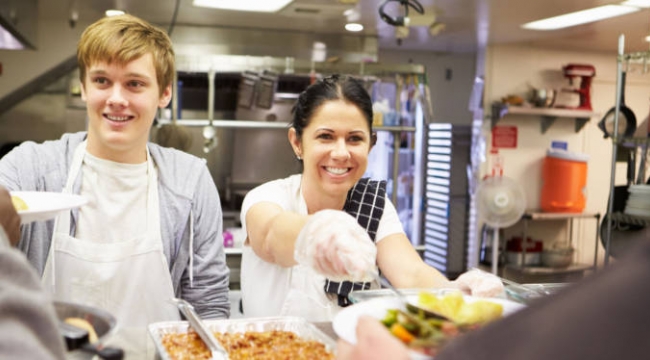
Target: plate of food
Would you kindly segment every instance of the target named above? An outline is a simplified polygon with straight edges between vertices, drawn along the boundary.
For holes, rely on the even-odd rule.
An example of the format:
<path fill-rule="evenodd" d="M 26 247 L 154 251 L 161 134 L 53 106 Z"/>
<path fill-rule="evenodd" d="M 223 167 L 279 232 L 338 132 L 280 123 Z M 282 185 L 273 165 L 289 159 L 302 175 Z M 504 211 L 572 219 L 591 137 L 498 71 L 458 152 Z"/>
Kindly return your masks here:
<path fill-rule="evenodd" d="M 412 359 L 432 358 L 447 342 L 456 337 L 522 309 L 525 305 L 502 298 L 482 298 L 466 295 L 457 290 L 429 291 L 424 290 L 416 294 L 406 294 L 407 301 L 425 309 L 430 309 L 447 317 L 450 321 L 428 317 L 425 313 L 407 310 L 401 300 L 396 297 L 379 297 L 365 301 L 359 302 L 340 311 L 333 320 L 333 328 L 336 334 L 342 339 L 352 344 L 356 343 L 356 329 L 357 321 L 360 316 L 368 316 L 373 317 L 384 324 L 390 333 L 403 342 L 410 350 Z"/>
<path fill-rule="evenodd" d="M 82 206 L 86 204 L 87 200 L 83 197 L 79 195 L 54 192 L 28 191 L 10 191 L 12 201 L 21 219 L 21 223 L 24 224 L 36 221 L 45 221 L 54 218 L 59 212 L 68 210 Z"/>

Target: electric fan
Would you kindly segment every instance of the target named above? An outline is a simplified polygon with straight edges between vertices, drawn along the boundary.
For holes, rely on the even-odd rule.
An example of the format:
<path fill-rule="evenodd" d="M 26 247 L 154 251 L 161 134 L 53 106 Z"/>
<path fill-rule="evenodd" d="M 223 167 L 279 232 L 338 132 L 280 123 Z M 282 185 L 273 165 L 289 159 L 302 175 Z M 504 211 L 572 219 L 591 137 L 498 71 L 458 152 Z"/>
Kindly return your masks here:
<path fill-rule="evenodd" d="M 486 224 L 494 229 L 492 249 L 492 274 L 497 274 L 499 240 L 499 228 L 508 227 L 519 221 L 525 211 L 526 205 L 525 195 L 520 185 L 510 178 L 502 176 L 491 176 L 483 180 L 479 185 L 477 192 L 477 206 L 479 214 L 483 219 Z"/>

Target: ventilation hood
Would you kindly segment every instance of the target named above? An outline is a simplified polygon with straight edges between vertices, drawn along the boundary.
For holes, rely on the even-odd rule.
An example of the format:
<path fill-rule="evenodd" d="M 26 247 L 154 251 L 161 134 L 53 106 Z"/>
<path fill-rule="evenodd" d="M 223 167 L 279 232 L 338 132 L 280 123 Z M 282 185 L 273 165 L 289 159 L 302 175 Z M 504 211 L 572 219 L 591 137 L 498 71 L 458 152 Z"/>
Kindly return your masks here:
<path fill-rule="evenodd" d="M 37 0 L 2 0 L 0 3 L 0 49 L 9 50 L 35 49 L 35 43 L 36 37 L 38 12 L 37 5 Z"/>

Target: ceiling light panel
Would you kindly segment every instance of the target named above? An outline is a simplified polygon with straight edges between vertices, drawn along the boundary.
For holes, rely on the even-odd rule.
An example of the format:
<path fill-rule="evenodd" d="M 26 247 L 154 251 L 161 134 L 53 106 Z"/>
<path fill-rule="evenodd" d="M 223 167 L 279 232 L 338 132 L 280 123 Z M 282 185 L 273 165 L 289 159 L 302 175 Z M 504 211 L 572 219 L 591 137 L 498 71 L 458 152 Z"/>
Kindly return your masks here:
<path fill-rule="evenodd" d="M 650 0 L 629 0 L 622 2 L 621 5 L 628 6 L 630 6 L 642 8 L 650 8 Z"/>
<path fill-rule="evenodd" d="M 193 0 L 193 5 L 199 7 L 207 7 L 228 10 L 242 11 L 261 12 L 277 12 L 293 1 L 294 0 Z"/>
<path fill-rule="evenodd" d="M 531 22 L 522 25 L 523 28 L 533 30 L 553 30 L 584 24 L 623 15 L 641 10 L 636 7 L 616 5 L 606 5 L 585 10 L 565 14 L 549 18 Z"/>

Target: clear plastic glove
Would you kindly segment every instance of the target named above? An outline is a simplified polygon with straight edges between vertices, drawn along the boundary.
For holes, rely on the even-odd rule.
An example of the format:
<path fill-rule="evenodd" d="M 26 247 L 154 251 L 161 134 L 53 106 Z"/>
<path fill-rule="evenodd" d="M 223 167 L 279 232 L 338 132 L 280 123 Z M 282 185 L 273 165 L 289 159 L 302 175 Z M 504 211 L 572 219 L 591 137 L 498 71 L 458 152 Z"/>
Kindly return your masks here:
<path fill-rule="evenodd" d="M 496 276 L 490 273 L 475 269 L 473 269 L 460 275 L 456 280 L 451 282 L 453 286 L 457 287 L 463 291 L 468 292 L 473 296 L 488 297 L 496 297 L 504 295 L 504 286 L 500 279 Z"/>
<path fill-rule="evenodd" d="M 374 278 L 370 275 L 376 271 L 376 260 L 377 252 L 376 247 L 366 232 L 352 216 L 342 211 L 332 210 L 322 210 L 312 215 L 299 234 L 295 244 L 294 257 L 299 264 L 310 266 L 317 272 L 335 281 L 369 281 Z"/>

